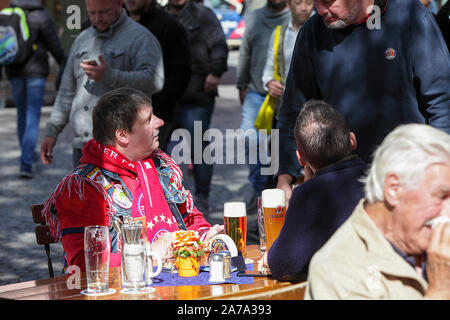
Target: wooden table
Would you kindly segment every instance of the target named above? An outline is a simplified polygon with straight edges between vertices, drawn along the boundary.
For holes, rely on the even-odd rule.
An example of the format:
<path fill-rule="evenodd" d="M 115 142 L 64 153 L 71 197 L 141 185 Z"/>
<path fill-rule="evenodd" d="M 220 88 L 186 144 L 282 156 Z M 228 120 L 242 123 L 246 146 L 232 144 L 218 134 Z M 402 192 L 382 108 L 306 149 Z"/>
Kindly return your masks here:
<path fill-rule="evenodd" d="M 86 289 L 86 280 L 85 273 L 81 273 L 81 288 L 73 289 L 68 289 L 67 280 L 70 275 L 65 275 L 47 279 L 30 281 L 0 286 L 0 299 L 37 300 L 157 300 L 183 300 L 206 299 L 244 299 L 253 300 L 257 299 L 292 300 L 298 300 L 303 298 L 306 283 L 293 284 L 289 282 L 283 282 L 270 279 L 266 277 L 255 277 L 253 284 L 221 284 L 207 285 L 154 287 L 156 291 L 148 294 L 132 295 L 119 293 L 121 289 L 120 274 L 120 267 L 110 268 L 109 287 L 115 289 L 116 293 L 104 296 L 89 296 L 83 295 L 79 292 Z M 256 245 L 247 246 L 247 257 L 254 261 L 256 270 L 258 261 L 260 257 L 259 247 Z"/>

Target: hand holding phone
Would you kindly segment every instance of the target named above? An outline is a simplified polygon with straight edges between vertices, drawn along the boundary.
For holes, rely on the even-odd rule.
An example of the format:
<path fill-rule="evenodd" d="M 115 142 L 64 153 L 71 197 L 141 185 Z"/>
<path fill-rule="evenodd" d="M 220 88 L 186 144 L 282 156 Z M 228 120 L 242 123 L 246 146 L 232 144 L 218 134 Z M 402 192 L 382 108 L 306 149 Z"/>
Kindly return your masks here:
<path fill-rule="evenodd" d="M 94 60 L 85 59 L 81 61 L 83 62 L 82 63 L 94 66 L 96 66 L 99 64 Z"/>
<path fill-rule="evenodd" d="M 86 59 L 81 61 L 83 62 L 79 65 L 83 70 L 89 79 L 93 80 L 98 82 L 102 80 L 104 73 L 105 73 L 108 66 L 107 62 L 103 58 L 102 54 L 99 54 L 98 58 L 98 62 L 94 59 Z"/>

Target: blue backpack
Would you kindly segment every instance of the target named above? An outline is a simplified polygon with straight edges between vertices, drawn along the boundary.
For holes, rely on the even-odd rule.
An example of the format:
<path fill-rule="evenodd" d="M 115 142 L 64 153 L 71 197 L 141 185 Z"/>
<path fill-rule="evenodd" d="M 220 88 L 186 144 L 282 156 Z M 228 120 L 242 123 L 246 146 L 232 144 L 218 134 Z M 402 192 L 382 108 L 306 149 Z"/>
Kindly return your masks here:
<path fill-rule="evenodd" d="M 33 46 L 30 39 L 30 32 L 25 11 L 21 8 L 17 7 L 9 7 L 0 11 L 0 66 L 8 66 L 12 64 L 19 64 L 25 62 L 33 52 Z"/>

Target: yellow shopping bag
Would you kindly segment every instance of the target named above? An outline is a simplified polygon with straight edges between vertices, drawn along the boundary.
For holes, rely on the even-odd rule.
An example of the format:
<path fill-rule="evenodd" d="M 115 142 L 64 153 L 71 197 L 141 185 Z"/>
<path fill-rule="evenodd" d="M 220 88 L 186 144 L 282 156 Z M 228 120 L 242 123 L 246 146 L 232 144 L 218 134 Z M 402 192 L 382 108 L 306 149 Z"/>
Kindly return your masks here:
<path fill-rule="evenodd" d="M 275 98 L 267 94 L 265 99 L 262 105 L 261 106 L 254 124 L 255 128 L 260 129 L 265 129 L 267 130 L 267 134 L 270 134 L 270 132 L 272 128 L 274 113 Z"/>
<path fill-rule="evenodd" d="M 255 121 L 254 125 L 256 129 L 263 129 L 267 130 L 267 134 L 270 134 L 272 127 L 274 115 L 274 110 L 276 99 L 268 94 L 267 93 L 265 100 L 261 106 Z M 279 38 L 282 26 L 277 26 L 275 30 L 274 41 L 274 79 L 280 81 L 281 77 L 278 73 L 278 46 Z"/>

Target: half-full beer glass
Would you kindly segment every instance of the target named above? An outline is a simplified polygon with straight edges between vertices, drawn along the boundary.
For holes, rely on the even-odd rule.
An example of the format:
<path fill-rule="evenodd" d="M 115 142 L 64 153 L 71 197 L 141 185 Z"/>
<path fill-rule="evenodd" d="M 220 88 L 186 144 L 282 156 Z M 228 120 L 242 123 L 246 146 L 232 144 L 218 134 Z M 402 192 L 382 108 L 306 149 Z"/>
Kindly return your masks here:
<path fill-rule="evenodd" d="M 237 247 L 239 254 L 240 252 L 244 258 L 246 255 L 246 248 L 247 226 L 247 220 L 246 207 L 245 202 L 228 202 L 224 204 L 224 225 L 225 233 L 232 238 Z"/>
<path fill-rule="evenodd" d="M 267 251 L 268 251 L 279 234 L 283 225 L 286 211 L 286 199 L 285 192 L 280 189 L 267 189 L 262 192 L 262 205 L 263 209 L 264 225 L 266 237 L 266 247 Z"/>
<path fill-rule="evenodd" d="M 107 226 L 97 226 L 86 226 L 84 232 L 84 249 L 87 283 L 87 294 L 102 294 L 110 291 L 108 286 L 109 280 L 109 268 L 111 244 L 109 231 Z"/>

